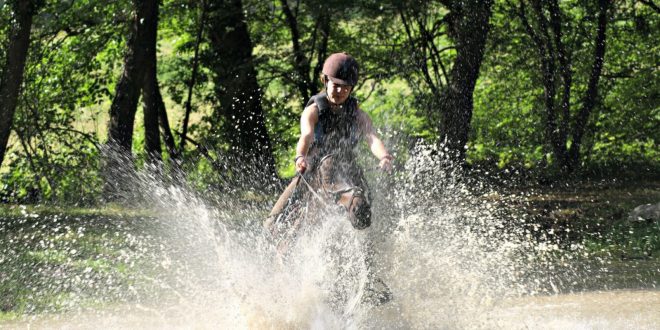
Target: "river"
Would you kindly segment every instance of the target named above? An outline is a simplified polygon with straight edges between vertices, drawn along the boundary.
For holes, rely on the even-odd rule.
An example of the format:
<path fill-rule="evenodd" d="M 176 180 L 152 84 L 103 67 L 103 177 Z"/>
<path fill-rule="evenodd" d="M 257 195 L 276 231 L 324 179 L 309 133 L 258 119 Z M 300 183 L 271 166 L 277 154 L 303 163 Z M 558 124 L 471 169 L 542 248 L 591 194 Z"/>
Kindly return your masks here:
<path fill-rule="evenodd" d="M 152 210 L 149 215 L 92 216 L 24 214 L 1 222 L 0 288 L 4 288 L 3 309 L 19 311 L 17 316 L 0 322 L 0 328 L 17 329 L 168 329 L 607 329 L 660 329 L 660 293 L 657 289 L 660 267 L 656 259 L 623 261 L 616 257 L 591 253 L 577 241 L 566 246 L 530 225 L 528 219 L 509 210 L 514 206 L 489 201 L 463 181 L 426 182 L 404 177 L 391 189 L 375 184 L 374 224 L 367 230 L 356 231 L 344 217 L 330 215 L 316 228 L 300 236 L 287 261 L 278 263 L 271 243 L 259 224 L 270 202 L 236 202 L 227 197 L 210 200 L 186 189 L 146 182 L 142 208 Z M 390 300 L 379 305 L 377 296 L 391 296 Z"/>

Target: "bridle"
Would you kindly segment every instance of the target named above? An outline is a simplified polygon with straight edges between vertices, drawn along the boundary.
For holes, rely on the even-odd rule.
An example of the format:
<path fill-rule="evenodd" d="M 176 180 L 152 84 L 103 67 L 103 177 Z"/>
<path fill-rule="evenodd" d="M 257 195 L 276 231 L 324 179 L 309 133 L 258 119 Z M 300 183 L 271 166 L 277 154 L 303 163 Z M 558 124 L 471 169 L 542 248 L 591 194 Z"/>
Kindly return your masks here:
<path fill-rule="evenodd" d="M 350 211 L 349 209 L 352 204 L 353 206 L 353 203 L 354 199 L 360 197 L 364 197 L 364 191 L 362 188 L 355 186 L 351 186 L 353 187 L 347 187 L 339 190 L 333 191 L 327 191 L 325 192 L 334 197 L 335 204 L 336 203 L 341 199 L 342 195 L 346 193 L 351 192 L 350 200 L 348 204 L 343 206 L 346 208 L 346 211 Z"/>
<path fill-rule="evenodd" d="M 341 189 L 335 190 L 329 190 L 321 183 L 321 187 L 324 193 L 334 198 L 334 202 L 337 203 L 341 198 L 344 194 L 351 192 L 350 200 L 347 206 L 343 205 L 347 212 L 350 212 L 350 206 L 353 205 L 355 198 L 364 197 L 364 189 L 358 186 L 349 186 Z M 302 174 L 298 173 L 299 178 L 309 190 L 315 198 L 325 206 L 328 206 L 328 204 L 314 189 L 305 178 Z M 323 162 L 336 154 L 333 153 L 323 156 L 319 162 L 319 168 Z"/>

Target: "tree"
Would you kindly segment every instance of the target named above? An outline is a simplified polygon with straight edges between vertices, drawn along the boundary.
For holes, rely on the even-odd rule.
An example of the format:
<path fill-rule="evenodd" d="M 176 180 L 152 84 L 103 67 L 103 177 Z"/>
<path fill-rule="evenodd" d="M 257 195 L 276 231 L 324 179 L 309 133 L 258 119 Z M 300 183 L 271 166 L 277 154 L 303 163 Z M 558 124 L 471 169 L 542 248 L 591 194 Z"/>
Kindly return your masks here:
<path fill-rule="evenodd" d="M 206 26 L 206 18 L 208 11 L 207 1 L 202 1 L 201 5 L 198 25 L 196 29 L 196 34 L 194 46 L 194 52 L 192 62 L 191 78 L 188 84 L 187 97 L 185 103 L 185 113 L 180 136 L 180 141 L 178 153 L 183 153 L 188 136 L 187 136 L 191 112 L 192 112 L 192 99 L 194 90 L 198 79 L 200 68 L 200 50 L 205 24 Z"/>
<path fill-rule="evenodd" d="M 419 93 L 429 95 L 422 98 L 437 126 L 440 134 L 440 142 L 448 152 L 448 156 L 459 162 L 464 160 L 473 109 L 473 93 L 479 74 L 489 28 L 489 20 L 492 14 L 492 1 L 442 1 L 446 13 L 438 18 L 440 10 L 435 8 L 429 3 L 406 2 L 397 4 L 397 10 L 407 37 L 407 41 L 404 47 L 410 52 L 411 57 L 407 65 L 417 69 L 414 75 L 408 74 L 408 80 L 412 85 L 425 86 L 417 89 Z M 451 67 L 444 63 L 451 58 L 445 52 L 455 51 Z M 439 44 L 448 41 L 454 42 L 451 46 L 440 47 Z"/>
<path fill-rule="evenodd" d="M 574 76 L 571 49 L 566 44 L 562 20 L 563 14 L 557 0 L 547 1 L 534 0 L 529 2 L 524 0 L 519 3 L 517 12 L 526 32 L 531 39 L 539 54 L 541 78 L 544 92 L 544 105 L 545 135 L 559 167 L 563 170 L 569 172 L 574 170 L 578 166 L 581 153 L 582 140 L 586 131 L 589 118 L 598 100 L 598 86 L 604 62 L 608 13 L 610 1 L 606 0 L 599 0 L 597 4 L 598 10 L 591 69 L 588 78 L 587 88 L 581 98 L 579 110 L 575 111 L 571 109 L 574 102 L 572 94 L 573 90 Z M 528 6 L 531 6 L 532 15 L 530 18 Z"/>
<path fill-rule="evenodd" d="M 109 199 L 115 199 L 121 195 L 121 191 L 128 182 L 127 174 L 132 168 L 132 146 L 135 115 L 140 92 L 145 85 L 145 81 L 149 80 L 145 101 L 145 124 L 147 128 L 147 156 L 153 158 L 158 147 L 154 147 L 154 132 L 158 132 L 158 114 L 154 89 L 156 85 L 153 78 L 156 63 L 150 62 L 155 60 L 158 11 L 158 0 L 133 0 L 135 11 L 133 18 L 131 30 L 124 59 L 123 71 L 117 86 L 110 110 L 110 119 L 108 133 L 108 139 L 103 172 L 105 184 L 104 189 L 104 195 Z M 146 79 L 148 72 L 151 79 Z"/>
<path fill-rule="evenodd" d="M 157 77 L 157 46 L 158 10 L 157 0 L 151 14 L 153 18 L 145 22 L 144 29 L 146 47 L 144 50 L 146 68 L 143 74 L 142 83 L 142 96 L 144 105 L 143 109 L 144 119 L 145 151 L 147 159 L 150 163 L 159 164 L 162 159 L 161 141 L 159 131 L 159 115 L 167 113 L 159 111 L 159 107 L 164 107 L 159 91 L 159 87 Z"/>
<path fill-rule="evenodd" d="M 485 46 L 489 29 L 489 20 L 491 16 L 492 1 L 474 1 L 447 1 L 446 5 L 450 10 L 448 17 L 448 36 L 455 42 L 456 56 L 451 70 L 447 87 L 443 94 L 439 105 L 442 113 L 441 128 L 441 141 L 458 160 L 463 161 L 465 156 L 465 148 L 468 138 L 473 110 L 473 94 L 480 70 L 481 63 L 483 59 Z"/>
<path fill-rule="evenodd" d="M 228 155 L 234 174 L 253 174 L 258 176 L 275 176 L 274 159 L 261 105 L 261 89 L 257 82 L 257 76 L 252 55 L 253 48 L 243 12 L 242 2 L 238 0 L 225 0 L 211 3 L 208 9 L 208 36 L 210 43 L 210 54 L 205 55 L 205 63 L 214 73 L 215 94 L 218 104 L 214 111 L 214 128 L 222 131 L 222 135 L 229 148 Z"/>
<path fill-rule="evenodd" d="M 159 163 L 162 159 L 162 154 L 159 126 L 160 124 L 159 117 L 162 113 L 160 109 L 161 105 L 164 109 L 164 105 L 158 89 L 159 89 L 156 72 L 156 56 L 155 51 L 149 57 L 147 71 L 144 77 L 144 83 L 142 91 L 144 123 L 145 147 L 146 156 L 149 162 L 154 164 Z M 166 112 L 164 114 L 166 117 Z"/>
<path fill-rule="evenodd" d="M 152 163 L 159 163 L 162 159 L 161 141 L 159 128 L 171 158 L 178 158 L 174 140 L 169 124 L 157 77 L 157 43 L 159 12 L 158 0 L 149 0 L 147 1 L 135 1 L 134 5 L 137 11 L 134 17 L 131 35 L 128 41 L 128 48 L 124 61 L 124 71 L 120 80 L 111 108 L 111 118 L 108 141 L 119 151 L 129 156 L 131 152 L 134 119 L 140 90 L 142 91 L 145 133 L 145 152 L 148 160 Z"/>
<path fill-rule="evenodd" d="M 313 14 L 315 24 L 311 34 L 311 43 L 307 50 L 302 43 L 302 38 L 299 26 L 300 2 L 296 2 L 295 13 L 290 6 L 288 0 L 280 0 L 284 17 L 290 34 L 292 47 L 292 60 L 295 73 L 293 76 L 294 83 L 305 104 L 309 98 L 316 93 L 318 89 L 317 80 L 321 72 L 323 63 L 328 54 L 328 44 L 330 36 L 330 25 L 331 21 L 328 6 L 323 2 L 314 7 Z M 316 64 L 312 70 L 312 56 L 316 50 L 317 56 Z M 320 37 L 320 41 L 317 41 L 317 37 Z M 306 50 L 309 54 L 309 56 L 305 54 Z"/>
<path fill-rule="evenodd" d="M 119 151 L 127 154 L 131 153 L 132 142 L 135 114 L 139 97 L 144 81 L 145 73 L 150 64 L 147 62 L 151 59 L 148 55 L 156 50 L 155 34 L 157 27 L 158 0 L 134 0 L 135 12 L 125 54 L 123 71 L 117 86 L 110 110 L 110 119 L 108 135 L 108 143 Z"/>
<path fill-rule="evenodd" d="M 25 0 L 17 0 L 11 2 L 15 17 L 15 22 L 11 28 L 9 45 L 6 55 L 6 61 L 0 80 L 0 165 L 4 159 L 11 130 L 21 85 L 22 83 L 24 70 L 29 48 L 33 16 L 41 5 L 41 1 Z"/>

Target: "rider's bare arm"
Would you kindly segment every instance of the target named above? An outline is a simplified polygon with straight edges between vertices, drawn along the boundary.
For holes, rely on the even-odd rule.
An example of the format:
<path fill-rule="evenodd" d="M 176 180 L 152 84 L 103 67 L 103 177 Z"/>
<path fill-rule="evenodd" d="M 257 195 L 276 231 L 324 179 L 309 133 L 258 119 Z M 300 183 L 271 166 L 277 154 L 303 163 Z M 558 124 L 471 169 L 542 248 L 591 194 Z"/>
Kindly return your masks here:
<path fill-rule="evenodd" d="M 309 148 L 314 139 L 314 128 L 318 120 L 318 108 L 316 104 L 312 104 L 304 109 L 300 119 L 301 129 L 300 137 L 296 147 L 296 157 L 295 161 L 296 165 L 296 171 L 304 173 L 307 167 L 307 161 L 306 159 Z"/>
<path fill-rule="evenodd" d="M 359 126 L 361 130 L 361 134 L 365 139 L 373 155 L 380 160 L 380 168 L 388 171 L 391 170 L 391 162 L 393 158 L 378 135 L 368 114 L 360 109 L 358 109 L 358 116 Z"/>

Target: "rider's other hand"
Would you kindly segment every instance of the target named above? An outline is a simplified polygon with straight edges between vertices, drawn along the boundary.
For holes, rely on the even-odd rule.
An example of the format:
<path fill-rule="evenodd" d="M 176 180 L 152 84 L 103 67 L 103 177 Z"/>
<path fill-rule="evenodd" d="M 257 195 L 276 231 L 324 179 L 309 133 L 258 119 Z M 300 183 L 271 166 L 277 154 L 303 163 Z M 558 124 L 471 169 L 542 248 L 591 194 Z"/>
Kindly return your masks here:
<path fill-rule="evenodd" d="M 295 166 L 296 172 L 303 174 L 306 171 L 307 167 L 307 161 L 305 156 L 300 156 L 295 158 Z"/>
<path fill-rule="evenodd" d="M 381 158 L 379 165 L 379 168 L 384 171 L 388 173 L 391 173 L 392 171 L 392 162 L 394 158 L 390 155 L 389 154 Z"/>

